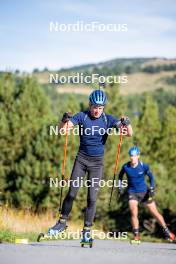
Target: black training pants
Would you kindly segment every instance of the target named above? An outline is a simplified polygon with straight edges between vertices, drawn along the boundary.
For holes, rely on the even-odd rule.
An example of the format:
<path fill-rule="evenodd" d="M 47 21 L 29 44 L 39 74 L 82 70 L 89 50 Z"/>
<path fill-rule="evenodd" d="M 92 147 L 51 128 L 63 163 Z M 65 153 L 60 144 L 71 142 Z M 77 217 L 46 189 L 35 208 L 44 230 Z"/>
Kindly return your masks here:
<path fill-rule="evenodd" d="M 89 227 L 93 225 L 92 224 L 95 214 L 96 210 L 96 201 L 97 193 L 99 189 L 99 181 L 101 180 L 103 172 L 103 157 L 89 156 L 86 155 L 79 152 L 75 160 L 70 180 L 72 180 L 70 184 L 70 187 L 66 197 L 65 198 L 63 202 L 62 209 L 61 213 L 63 218 L 67 219 L 69 214 L 71 211 L 74 199 L 75 199 L 78 191 L 80 187 L 80 185 L 75 187 L 74 184 L 74 180 L 81 181 L 81 178 L 85 177 L 86 173 L 88 174 L 87 180 L 90 180 L 90 186 L 88 187 L 87 206 L 85 213 L 84 224 L 84 225 Z M 93 181 L 94 178 L 94 183 Z"/>

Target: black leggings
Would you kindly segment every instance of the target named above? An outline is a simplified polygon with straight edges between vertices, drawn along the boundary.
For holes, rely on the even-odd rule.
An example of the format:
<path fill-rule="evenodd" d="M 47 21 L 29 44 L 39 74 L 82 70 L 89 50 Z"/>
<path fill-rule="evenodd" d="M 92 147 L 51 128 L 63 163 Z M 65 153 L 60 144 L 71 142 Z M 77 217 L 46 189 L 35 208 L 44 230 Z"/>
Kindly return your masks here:
<path fill-rule="evenodd" d="M 88 172 L 88 178 L 87 178 L 90 182 L 94 177 L 94 184 L 93 184 L 88 187 L 87 206 L 85 213 L 84 222 L 84 226 L 88 226 L 88 227 L 92 226 L 92 223 L 95 215 L 96 209 L 96 201 L 97 193 L 99 189 L 99 181 L 101 180 L 103 172 L 103 157 L 96 157 L 88 156 L 79 152 L 75 160 L 70 180 L 74 180 L 81 181 L 81 177 L 82 179 Z M 74 199 L 75 199 L 80 186 L 76 187 L 71 181 L 69 190 L 63 202 L 61 214 L 62 214 L 62 218 L 67 219 L 69 214 L 71 211 Z"/>

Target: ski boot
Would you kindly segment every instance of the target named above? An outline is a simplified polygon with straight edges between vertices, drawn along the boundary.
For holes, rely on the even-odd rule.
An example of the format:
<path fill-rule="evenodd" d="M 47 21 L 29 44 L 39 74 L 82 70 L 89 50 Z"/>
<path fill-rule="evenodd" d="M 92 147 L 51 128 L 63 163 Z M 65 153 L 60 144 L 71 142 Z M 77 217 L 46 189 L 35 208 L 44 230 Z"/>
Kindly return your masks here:
<path fill-rule="evenodd" d="M 88 245 L 91 249 L 93 245 L 93 239 L 91 238 L 90 229 L 89 227 L 84 227 L 82 233 L 82 239 L 80 243 L 81 243 L 81 247 L 84 247 L 84 245 Z"/>
<path fill-rule="evenodd" d="M 67 228 L 66 221 L 65 219 L 60 218 L 53 227 L 52 227 L 48 229 L 48 233 L 46 233 L 48 234 L 40 233 L 37 239 L 38 243 L 39 242 L 42 240 L 46 240 L 55 238 L 56 239 L 58 238 L 59 234 L 63 235 L 62 234 L 66 229 Z"/>
<path fill-rule="evenodd" d="M 139 231 L 139 229 L 134 229 L 133 231 L 134 237 L 135 238 L 131 239 L 130 243 L 133 244 L 138 244 L 138 246 L 141 242 Z"/>
<path fill-rule="evenodd" d="M 168 228 L 168 227 L 164 228 L 163 229 L 164 235 L 166 240 L 169 242 L 176 242 L 176 238 L 174 233 L 171 232 Z"/>

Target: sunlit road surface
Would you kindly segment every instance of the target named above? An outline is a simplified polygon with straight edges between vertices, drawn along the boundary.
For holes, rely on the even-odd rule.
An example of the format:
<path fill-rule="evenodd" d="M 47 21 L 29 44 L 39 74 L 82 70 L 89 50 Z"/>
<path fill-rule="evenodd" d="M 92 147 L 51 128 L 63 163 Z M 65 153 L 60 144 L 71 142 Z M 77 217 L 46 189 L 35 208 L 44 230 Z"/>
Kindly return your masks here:
<path fill-rule="evenodd" d="M 99 263 L 104 264 L 108 263 L 109 264 L 113 263 L 120 264 L 127 264 L 125 263 L 134 264 L 138 263 L 141 264 L 176 264 L 176 244 L 162 243 L 149 243 L 143 242 L 139 245 L 131 245 L 128 241 L 122 242 L 114 240 L 95 240 L 92 248 L 87 247 L 81 248 L 79 240 L 60 240 L 58 241 L 45 241 L 38 243 L 31 243 L 26 245 L 12 244 L 0 244 L 0 263 L 3 264 L 41 264 L 61 264 L 59 263 L 66 264 L 93 264 Z"/>

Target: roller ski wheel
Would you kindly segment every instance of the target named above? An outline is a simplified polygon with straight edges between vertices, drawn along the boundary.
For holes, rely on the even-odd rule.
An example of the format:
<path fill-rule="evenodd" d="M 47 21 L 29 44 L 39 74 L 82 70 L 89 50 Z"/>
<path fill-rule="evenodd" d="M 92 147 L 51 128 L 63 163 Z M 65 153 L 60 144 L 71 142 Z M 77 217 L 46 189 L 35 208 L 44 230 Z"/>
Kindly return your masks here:
<path fill-rule="evenodd" d="M 85 227 L 82 232 L 82 239 L 80 243 L 81 245 L 81 247 L 88 246 L 90 247 L 88 248 L 92 248 L 93 244 L 93 239 L 91 237 L 90 229 L 87 227 Z"/>
<path fill-rule="evenodd" d="M 58 221 L 55 226 L 51 228 L 49 228 L 48 233 L 40 233 L 37 238 L 37 242 L 41 242 L 43 240 L 59 240 L 61 237 L 63 240 L 66 230 L 69 227 L 66 224 L 61 228 L 58 230 L 54 227 L 58 227 Z"/>
<path fill-rule="evenodd" d="M 52 234 L 45 233 L 47 234 L 41 233 L 39 234 L 37 238 L 37 242 L 52 240 L 58 240 L 64 237 L 64 232 L 65 234 L 66 229 L 62 231 L 51 235 Z"/>
<path fill-rule="evenodd" d="M 44 233 L 40 233 L 37 238 L 37 242 L 40 242 L 42 239 L 43 241 L 43 239 L 45 235 Z"/>
<path fill-rule="evenodd" d="M 81 243 L 80 241 L 81 247 L 88 246 L 90 247 L 88 248 L 92 248 L 93 246 L 93 239 L 88 240 L 90 241 L 83 241 L 82 239 Z"/>
<path fill-rule="evenodd" d="M 134 238 L 130 240 L 130 244 L 135 244 L 139 245 L 141 242 L 141 240 L 139 236 L 135 236 Z"/>
<path fill-rule="evenodd" d="M 55 237 L 48 234 L 41 233 L 38 235 L 37 242 L 52 240 L 55 239 L 56 241 L 56 238 L 53 238 Z"/>

